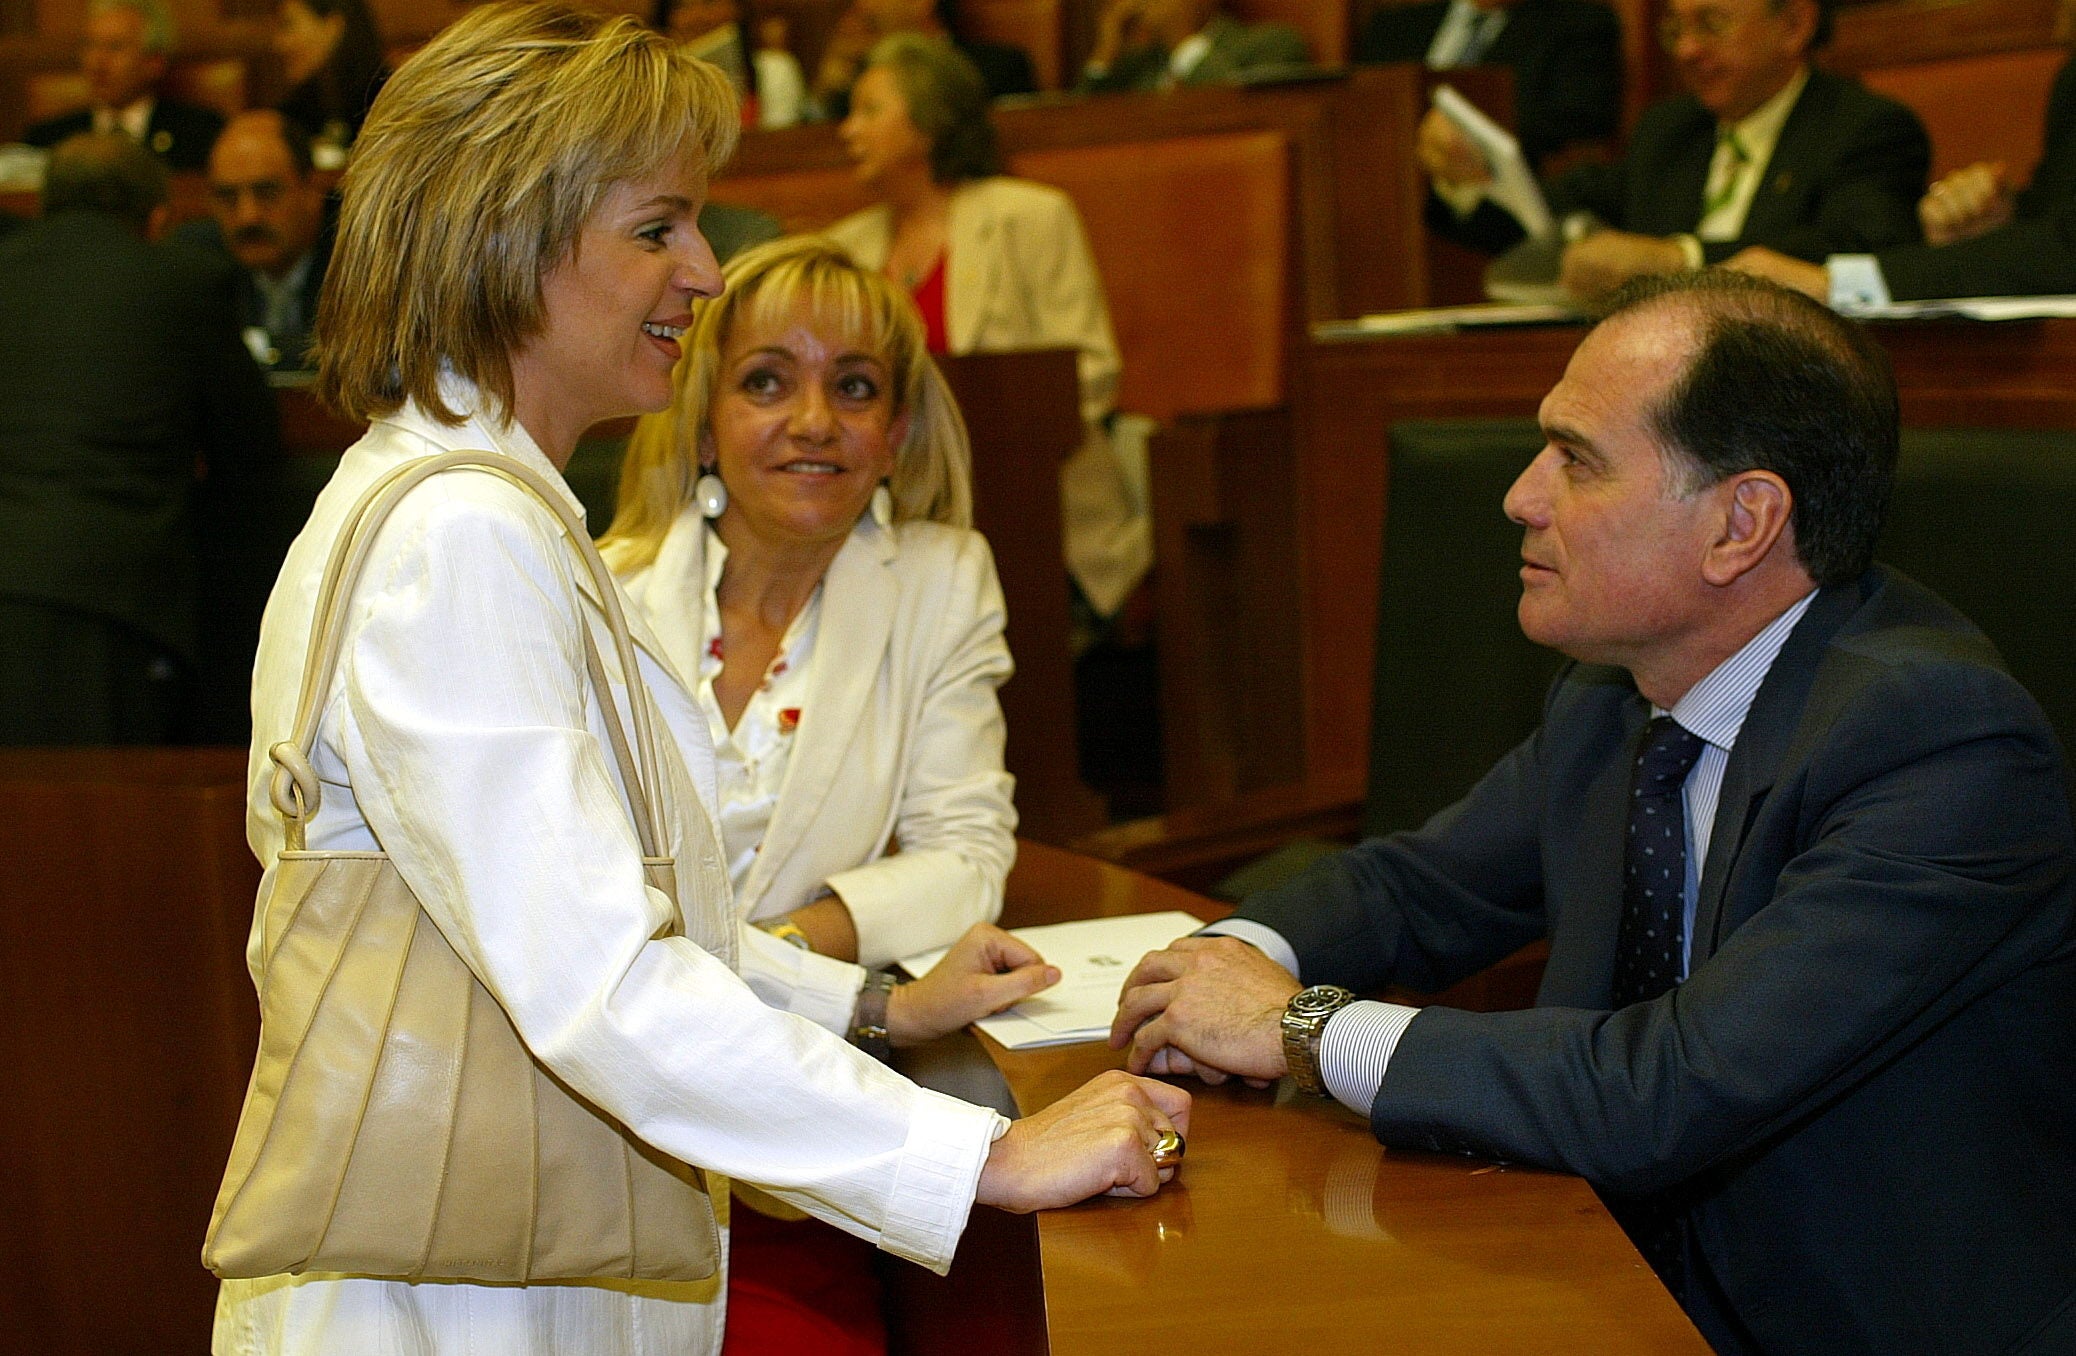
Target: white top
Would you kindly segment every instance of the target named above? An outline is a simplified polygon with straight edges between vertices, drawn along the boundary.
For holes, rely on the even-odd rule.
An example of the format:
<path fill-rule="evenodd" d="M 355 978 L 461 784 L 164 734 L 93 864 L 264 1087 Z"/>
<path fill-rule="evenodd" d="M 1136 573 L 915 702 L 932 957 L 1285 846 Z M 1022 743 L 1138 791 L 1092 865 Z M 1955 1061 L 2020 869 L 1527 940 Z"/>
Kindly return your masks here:
<path fill-rule="evenodd" d="M 718 591 L 728 553 L 718 535 L 708 530 L 702 626 L 707 642 L 698 657 L 697 697 L 705 714 L 716 757 L 718 812 L 731 888 L 742 899 L 782 789 L 803 710 L 812 696 L 809 675 L 821 610 L 822 589 L 818 586 L 789 627 L 760 684 L 730 730 L 713 686 L 724 669 Z"/>
<path fill-rule="evenodd" d="M 737 864 L 736 907 L 745 920 L 763 920 L 800 908 L 827 886 L 843 898 L 857 928 L 863 962 L 875 966 L 952 942 L 974 922 L 997 918 L 1014 849 L 1013 781 L 1003 768 L 1005 729 L 996 690 L 1011 673 L 1002 596 L 985 539 L 975 532 L 922 521 L 884 526 L 865 513 L 823 576 L 810 661 L 797 688 L 772 703 L 774 728 L 788 708 L 800 713 L 780 767 L 760 768 L 756 781 L 777 786 L 756 852 Z M 709 599 L 719 574 L 708 553 L 720 544 L 695 507 L 686 509 L 668 530 L 653 563 L 620 576 L 670 660 L 685 672 L 699 672 L 719 627 Z M 808 984 L 820 984 L 821 967 L 851 975 L 843 999 L 852 1002 L 864 972 L 774 941 L 780 949 L 819 963 Z M 770 742 L 743 733 L 747 712 L 735 736 L 769 752 Z M 761 796 L 745 786 L 744 805 Z"/>
<path fill-rule="evenodd" d="M 788 1012 L 787 977 L 817 959 L 736 922 L 708 812 L 715 772 L 704 720 L 653 636 L 629 610 L 663 744 L 663 816 L 679 866 L 687 937 L 654 938 L 668 903 L 649 890 L 582 656 L 580 626 L 591 625 L 617 690 L 618 662 L 554 519 L 519 490 L 485 475 L 453 471 L 412 491 L 377 538 L 347 620 L 343 658 L 327 696 L 312 764 L 325 787 L 309 839 L 312 849 L 384 848 L 450 942 L 502 1004 L 531 1049 L 568 1083 L 662 1150 L 721 1175 L 742 1177 L 898 1255 L 944 1270 L 965 1224 L 989 1144 L 1008 1124 L 993 1113 L 916 1087 L 812 1022 Z M 217 1316 L 215 1352 L 412 1356 L 448 1352 L 604 1356 L 718 1351 L 724 1280 L 672 1285 L 613 1283 L 501 1287 L 312 1275 L 224 1283 Z M 449 429 L 407 406 L 350 448 L 289 554 L 267 610 L 256 664 L 249 839 L 270 870 L 283 840 L 267 798 L 267 746 L 288 734 L 321 566 L 346 510 L 376 477 L 399 463 L 453 449 L 492 449 L 553 477 L 553 468 L 521 429 L 476 421 Z"/>

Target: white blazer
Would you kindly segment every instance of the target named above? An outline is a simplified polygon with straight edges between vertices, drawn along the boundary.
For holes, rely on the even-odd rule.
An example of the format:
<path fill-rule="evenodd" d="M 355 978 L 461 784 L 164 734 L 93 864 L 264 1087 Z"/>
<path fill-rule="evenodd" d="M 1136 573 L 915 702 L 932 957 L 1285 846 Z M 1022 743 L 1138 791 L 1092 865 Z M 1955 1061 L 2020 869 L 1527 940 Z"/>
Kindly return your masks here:
<path fill-rule="evenodd" d="M 858 928 L 861 964 L 875 966 L 956 940 L 972 923 L 996 919 L 1014 852 L 1013 780 L 1003 768 L 1005 726 L 996 691 L 1013 669 L 1004 639 L 1005 607 L 988 546 L 979 533 L 921 521 L 885 528 L 865 513 L 827 570 L 803 710 L 772 819 L 736 905 L 748 921 L 774 917 L 805 905 L 825 884 L 842 896 Z M 695 674 L 709 638 L 703 635 L 706 522 L 690 507 L 671 526 L 653 564 L 621 578 L 679 672 Z"/>
<path fill-rule="evenodd" d="M 341 662 L 325 702 L 313 764 L 324 786 L 312 848 L 384 848 L 449 941 L 504 1007 L 532 1051 L 571 1086 L 663 1151 L 719 1175 L 743 1177 L 887 1250 L 943 1270 L 962 1231 L 990 1142 L 1006 1124 L 995 1114 L 916 1087 L 787 1007 L 783 967 L 816 959 L 771 938 L 767 949 L 735 921 L 711 814 L 712 755 L 703 718 L 653 636 L 634 617 L 642 675 L 658 716 L 670 848 L 679 858 L 688 936 L 657 939 L 668 903 L 649 889 L 582 655 L 580 627 L 604 628 L 555 521 L 523 492 L 485 475 L 455 471 L 413 490 L 377 538 L 348 616 Z M 718 1351 L 722 1279 L 691 1285 L 624 1283 L 501 1287 L 310 1275 L 224 1283 L 214 1351 L 381 1355 L 485 1349 L 515 1356 Z M 255 672 L 249 835 L 263 866 L 272 869 L 283 840 L 268 799 L 268 746 L 290 733 L 320 569 L 350 504 L 383 472 L 405 461 L 467 447 L 499 452 L 553 477 L 553 468 L 521 429 L 477 421 L 451 429 L 410 408 L 380 421 L 348 452 L 289 554 L 266 611 Z M 609 677 L 624 694 L 612 645 L 600 640 Z M 739 944 L 749 984 L 728 963 Z"/>
<path fill-rule="evenodd" d="M 1121 364 L 1100 276 L 1072 198 L 1055 187 L 1015 178 L 994 177 L 961 184 L 952 194 L 947 228 L 946 325 L 950 350 L 956 354 L 1062 347 L 1076 348 L 1080 399 L 1087 433 L 1082 446 L 1062 468 L 1062 524 L 1066 562 L 1091 603 L 1105 616 L 1115 612 L 1151 565 L 1151 523 L 1133 495 L 1101 423 L 1115 407 Z M 883 271 L 892 239 L 892 209 L 883 203 L 842 218 L 824 232 L 865 268 Z"/>

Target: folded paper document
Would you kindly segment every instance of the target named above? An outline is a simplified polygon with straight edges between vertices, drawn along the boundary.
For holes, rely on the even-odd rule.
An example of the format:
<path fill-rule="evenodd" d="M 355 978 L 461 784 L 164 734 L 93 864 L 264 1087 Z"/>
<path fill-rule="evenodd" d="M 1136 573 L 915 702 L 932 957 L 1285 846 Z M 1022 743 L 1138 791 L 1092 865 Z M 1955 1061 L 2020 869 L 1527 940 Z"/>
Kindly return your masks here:
<path fill-rule="evenodd" d="M 1062 972 L 1060 983 L 1006 1011 L 978 1022 L 978 1027 L 1007 1048 L 1017 1049 L 1100 1040 L 1107 1035 L 1125 979 L 1142 956 L 1202 927 L 1201 921 L 1181 911 L 1095 919 L 1017 929 L 1012 932 Z M 916 977 L 925 974 L 945 956 L 946 948 L 903 959 L 901 966 Z"/>

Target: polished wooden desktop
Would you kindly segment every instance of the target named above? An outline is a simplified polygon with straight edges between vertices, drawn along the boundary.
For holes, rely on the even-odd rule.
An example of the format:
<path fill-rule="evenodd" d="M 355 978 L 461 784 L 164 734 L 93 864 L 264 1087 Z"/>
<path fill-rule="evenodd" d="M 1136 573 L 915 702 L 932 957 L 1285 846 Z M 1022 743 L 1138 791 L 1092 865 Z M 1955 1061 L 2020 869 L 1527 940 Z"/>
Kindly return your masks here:
<path fill-rule="evenodd" d="M 1207 1087 L 1190 1082 L 1195 1097 L 1187 1158 L 1176 1180 L 1149 1201 L 1104 1198 L 1040 1215 L 1029 1229 L 980 1211 L 953 1277 L 918 1303 L 940 1306 L 924 1319 L 896 1318 L 908 1349 L 1091 1354 L 1125 1351 L 1219 1353 L 1389 1349 L 1401 1353 L 1705 1352 L 1707 1347 L 1584 1182 L 1569 1175 L 1454 1156 L 1383 1149 L 1358 1114 L 1289 1088 Z M 1177 908 L 1211 919 L 1225 906 L 1161 881 L 1038 844 L 1021 843 L 1003 921 L 1014 925 Z M 1024 1113 L 1041 1108 L 1123 1058 L 1101 1044 L 1009 1052 L 982 1037 L 980 1044 Z"/>

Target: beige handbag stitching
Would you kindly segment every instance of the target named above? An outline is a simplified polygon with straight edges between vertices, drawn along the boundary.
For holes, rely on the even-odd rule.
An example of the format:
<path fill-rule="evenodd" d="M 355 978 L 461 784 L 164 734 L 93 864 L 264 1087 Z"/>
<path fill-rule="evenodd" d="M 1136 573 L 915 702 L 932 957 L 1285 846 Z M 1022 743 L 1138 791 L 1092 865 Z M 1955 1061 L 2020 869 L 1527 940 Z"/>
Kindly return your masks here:
<path fill-rule="evenodd" d="M 506 1283 L 603 1277 L 687 1281 L 711 1278 L 719 1262 L 718 1225 L 703 1173 L 645 1145 L 534 1060 L 494 999 L 453 951 L 383 852 L 307 852 L 304 829 L 319 807 L 320 785 L 307 760 L 342 643 L 341 618 L 377 531 L 397 502 L 425 478 L 457 467 L 491 473 L 530 493 L 552 512 L 593 580 L 615 644 L 635 728 L 631 744 L 588 625 L 584 655 L 635 823 L 648 883 L 676 903 L 675 868 L 656 819 L 661 764 L 628 628 L 613 582 L 577 515 L 536 471 L 488 452 L 453 452 L 400 466 L 372 486 L 348 515 L 322 576 L 292 738 L 275 745 L 270 799 L 285 821 L 286 847 L 262 890 L 261 1042 L 228 1166 L 215 1206 L 202 1260 L 221 1277 L 256 1277 L 313 1271 Z M 683 932 L 680 908 L 656 935 Z"/>

